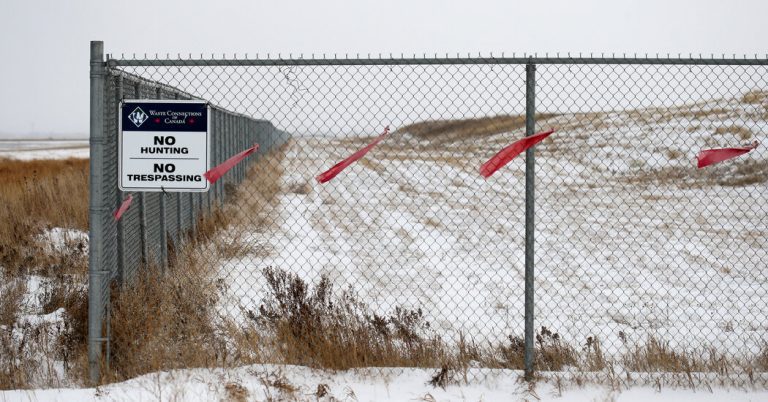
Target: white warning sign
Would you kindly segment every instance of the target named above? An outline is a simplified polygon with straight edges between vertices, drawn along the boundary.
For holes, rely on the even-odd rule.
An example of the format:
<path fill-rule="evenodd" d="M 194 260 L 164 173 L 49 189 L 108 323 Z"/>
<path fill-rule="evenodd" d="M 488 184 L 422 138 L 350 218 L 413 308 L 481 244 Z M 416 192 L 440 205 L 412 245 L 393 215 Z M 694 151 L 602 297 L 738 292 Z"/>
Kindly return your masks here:
<path fill-rule="evenodd" d="M 168 191 L 201 192 L 209 191 L 209 183 L 202 175 L 210 168 L 209 141 L 209 106 L 205 101 L 191 100 L 125 100 L 120 104 L 119 175 L 119 188 L 123 191 Z"/>

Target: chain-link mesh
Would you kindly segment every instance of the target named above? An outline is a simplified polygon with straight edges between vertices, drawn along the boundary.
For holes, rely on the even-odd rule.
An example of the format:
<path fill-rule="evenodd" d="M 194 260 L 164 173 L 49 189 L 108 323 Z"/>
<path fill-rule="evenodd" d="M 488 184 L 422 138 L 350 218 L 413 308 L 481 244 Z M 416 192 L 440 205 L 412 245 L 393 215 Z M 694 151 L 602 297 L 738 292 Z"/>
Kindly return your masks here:
<path fill-rule="evenodd" d="M 107 63 L 132 97 L 193 97 L 262 122 L 256 123 L 219 110 L 212 141 L 218 160 L 247 146 L 235 136 L 245 124 L 273 124 L 288 143 L 256 162 L 248 176 L 244 167 L 237 167 L 238 195 L 225 210 L 239 219 L 220 233 L 215 247 L 201 247 L 196 253 L 215 273 L 211 279 L 221 286 L 216 309 L 224 319 L 243 325 L 267 318 L 264 308 L 275 290 L 269 280 L 267 267 L 294 274 L 311 285 L 326 277 L 339 295 L 351 293 L 366 316 L 396 317 L 399 311 L 418 312 L 427 329 L 451 346 L 467 342 L 513 354 L 524 331 L 525 162 L 521 156 L 486 181 L 478 173 L 479 166 L 501 148 L 525 134 L 525 65 L 466 59 L 450 63 L 369 62 L 365 63 L 252 63 L 237 61 L 158 63 L 117 59 Z M 604 354 L 635 371 L 665 370 L 632 361 L 653 341 L 675 353 L 715 352 L 730 359 L 752 359 L 765 352 L 768 291 L 765 271 L 768 162 L 763 151 L 704 170 L 696 170 L 693 160 L 699 149 L 767 139 L 768 89 L 765 66 L 590 64 L 537 64 L 536 69 L 536 118 L 538 131 L 551 128 L 557 131 L 536 148 L 535 316 L 541 360 L 549 338 L 587 355 L 599 344 Z M 141 233 L 150 239 L 147 254 L 159 255 L 157 215 L 164 198 L 165 228 L 172 240 L 195 223 L 197 209 L 207 210 L 228 193 L 227 184 L 216 185 L 206 194 L 144 195 L 145 208 L 128 211 L 121 226 L 123 273 L 141 265 Z M 394 132 L 364 158 L 324 185 L 313 178 L 368 143 L 388 125 Z M 472 365 L 519 368 L 479 357 Z M 271 131 L 258 129 L 257 143 L 269 143 Z"/>
<path fill-rule="evenodd" d="M 696 168 L 696 154 L 702 149 L 741 146 L 757 140 L 765 142 L 768 125 L 768 85 L 765 66 L 585 65 L 537 65 L 537 111 L 553 115 L 538 121 L 538 128 L 559 130 L 537 152 L 536 317 L 538 324 L 558 330 L 565 338 L 586 346 L 590 337 L 608 354 L 630 360 L 639 348 L 654 344 L 698 358 L 699 365 L 691 371 L 711 371 L 712 361 L 725 356 L 736 361 L 764 354 L 766 339 L 766 304 L 768 300 L 766 222 L 768 215 L 768 160 L 764 151 L 701 170 Z"/>
<path fill-rule="evenodd" d="M 124 99 L 195 99 L 192 95 L 160 83 L 113 69 L 109 71 L 105 81 L 103 153 L 95 156 L 103 160 L 103 181 L 99 184 L 102 196 L 101 204 L 106 206 L 90 218 L 100 220 L 104 226 L 103 235 L 91 242 L 98 242 L 98 250 L 103 270 L 95 272 L 111 279 L 100 282 L 101 290 L 95 292 L 101 295 L 102 306 L 108 306 L 110 302 L 110 288 L 113 282 L 120 284 L 132 282 L 140 270 L 152 266 L 162 270 L 168 263 L 169 249 L 179 247 L 195 235 L 194 230 L 198 222 L 223 203 L 230 195 L 224 187 L 236 185 L 246 178 L 244 168 L 235 169 L 211 186 L 208 193 L 133 193 L 135 197 L 132 205 L 117 223 L 111 215 L 112 211 L 117 209 L 130 192 L 120 192 L 117 185 L 118 159 L 118 134 L 119 104 Z M 213 167 L 257 142 L 266 153 L 288 141 L 288 134 L 277 130 L 270 122 L 254 119 L 213 106 L 209 117 L 211 122 L 211 163 Z M 107 320 L 106 337 L 115 336 L 111 331 Z M 247 166 L 258 159 L 253 158 L 243 163 Z M 103 308 L 104 314 L 109 315 L 109 308 Z"/>
<path fill-rule="evenodd" d="M 106 265 L 116 267 L 111 270 L 112 278 L 121 281 L 132 278 L 143 264 L 163 265 L 167 263 L 168 241 L 175 241 L 179 245 L 185 236 L 185 230 L 192 228 L 201 215 L 209 214 L 217 202 L 221 204 L 226 199 L 225 186 L 237 184 L 244 179 L 243 170 L 236 170 L 212 185 L 208 193 L 163 193 L 157 192 L 137 193 L 136 205 L 128 210 L 117 224 L 117 241 L 104 241 L 105 249 L 116 250 L 121 257 L 119 263 Z M 124 99 L 196 99 L 193 95 L 157 82 L 115 70 L 111 74 L 107 80 L 105 115 L 107 139 L 105 174 L 108 179 L 103 185 L 107 199 L 106 204 L 118 207 L 130 192 L 120 193 L 115 180 L 117 169 L 119 103 Z M 255 120 L 214 106 L 211 112 L 211 165 L 215 166 L 235 154 L 246 149 L 254 143 L 259 142 L 262 149 L 268 151 L 283 144 L 289 138 L 286 134 L 278 131 L 268 122 Z"/>

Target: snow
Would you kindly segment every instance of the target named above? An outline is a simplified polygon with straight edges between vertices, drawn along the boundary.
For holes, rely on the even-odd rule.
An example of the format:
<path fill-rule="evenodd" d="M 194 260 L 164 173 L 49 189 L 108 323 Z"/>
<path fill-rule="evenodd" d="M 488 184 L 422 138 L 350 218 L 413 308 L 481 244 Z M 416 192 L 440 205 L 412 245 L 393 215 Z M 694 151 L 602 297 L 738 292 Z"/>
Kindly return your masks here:
<path fill-rule="evenodd" d="M 461 380 L 447 384 L 444 388 L 427 384 L 436 371 L 421 369 L 392 369 L 376 370 L 362 369 L 339 372 L 324 371 L 295 366 L 254 365 L 229 369 L 193 369 L 149 374 L 125 382 L 106 385 L 96 388 L 0 391 L 0 401 L 34 401 L 43 402 L 66 401 L 204 401 L 227 400 L 265 400 L 332 401 L 512 401 L 518 400 L 571 402 L 584 401 L 611 401 L 644 402 L 648 400 L 704 402 L 743 401 L 760 401 L 768 399 L 768 391 L 745 388 L 727 388 L 705 385 L 693 390 L 663 385 L 659 387 L 644 386 L 612 388 L 593 384 L 578 385 L 564 382 L 538 382 L 531 388 L 520 379 L 521 372 L 502 370 L 482 370 L 472 376 L 484 379 L 465 383 Z"/>
<path fill-rule="evenodd" d="M 720 120 L 707 116 L 682 118 L 617 112 L 602 116 L 603 127 L 583 127 L 573 123 L 573 116 L 561 115 L 539 124 L 559 130 L 537 148 L 536 223 L 536 324 L 557 331 L 569 344 L 579 347 L 589 336 L 598 336 L 607 355 L 616 357 L 655 336 L 677 350 L 702 350 L 711 347 L 734 358 L 754 356 L 766 342 L 768 289 L 764 261 L 768 260 L 768 227 L 764 183 L 721 187 L 716 180 L 739 179 L 738 167 L 768 160 L 768 153 L 761 147 L 744 157 L 705 171 L 696 171 L 694 161 L 697 151 L 708 146 L 731 146 L 756 139 L 766 144 L 763 117 L 745 114 L 752 106 L 732 102 L 727 105 L 745 116 L 741 123 L 754 134 L 747 141 L 731 133 L 712 135 Z M 272 252 L 220 262 L 219 272 L 229 285 L 220 309 L 241 320 L 242 311 L 257 309 L 267 290 L 260 270 L 270 266 L 288 270 L 311 282 L 327 274 L 340 290 L 351 286 L 376 313 L 388 314 L 397 306 L 422 310 L 447 341 L 462 333 L 479 343 L 504 341 L 508 335 L 519 336 L 523 333 L 524 223 L 524 160 L 519 157 L 486 181 L 476 173 L 480 164 L 521 133 L 504 133 L 478 141 L 445 142 L 436 151 L 409 136 L 390 138 L 324 186 L 310 179 L 364 145 L 364 139 L 295 138 L 282 165 L 285 175 L 278 207 L 262 212 L 276 223 L 266 228 L 240 227 L 243 238 L 266 244 Z M 298 182 L 310 186 L 312 191 L 291 192 Z M 672 168 L 680 175 L 665 179 L 664 173 Z M 716 109 L 717 104 L 700 104 L 701 110 Z"/>
<path fill-rule="evenodd" d="M 604 128 L 569 126 L 571 116 L 559 116 L 543 123 L 560 130 L 537 149 L 536 325 L 552 328 L 576 348 L 589 336 L 599 335 L 605 352 L 613 358 L 653 336 L 669 342 L 673 350 L 711 347 L 735 357 L 754 355 L 766 342 L 768 288 L 764 262 L 768 259 L 765 183 L 722 187 L 692 169 L 695 154 L 700 148 L 747 142 L 731 134 L 711 135 L 723 120 L 704 117 L 632 126 L 626 112 L 616 112 L 603 116 Z M 429 142 L 404 136 L 396 147 L 385 142 L 324 186 L 311 178 L 359 147 L 359 142 L 328 138 L 295 138 L 283 163 L 285 174 L 277 207 L 261 212 L 274 218 L 274 225 L 240 227 L 225 234 L 253 244 L 259 253 L 219 261 L 218 273 L 229 284 L 219 309 L 242 323 L 244 310 L 258 308 L 267 289 L 261 270 L 269 266 L 287 269 L 312 282 L 327 274 L 341 290 L 350 285 L 374 311 L 387 314 L 397 306 L 422 309 L 435 329 L 449 341 L 463 333 L 479 344 L 501 342 L 509 335 L 522 335 L 524 198 L 522 157 L 485 181 L 477 173 L 477 166 L 520 133 L 503 133 L 480 142 L 447 143 L 439 152 L 427 149 Z M 194 369 L 150 374 L 121 383 L 96 388 L 1 391 L 0 400 L 225 400 L 238 388 L 252 399 L 315 400 L 319 384 L 327 385 L 329 394 L 319 400 L 464 400 L 621 401 L 670 400 L 679 401 L 768 400 L 768 391 L 748 388 L 725 388 L 706 383 L 694 389 L 643 385 L 613 388 L 598 384 L 543 379 L 530 391 L 518 372 L 475 368 L 468 373 L 469 382 L 440 388 L 427 385 L 434 369 L 367 369 L 333 372 L 292 366 L 258 365 L 228 369 Z M 59 252 L 87 239 L 87 234 L 55 227 L 37 239 Z M 768 154 L 762 146 L 747 156 L 703 173 L 731 179 L 747 161 L 766 162 Z M 0 149 L 0 156 L 27 158 L 87 154 L 87 149 L 47 149 L 28 150 Z M 26 314 L 20 322 L 52 329 L 64 319 L 61 309 L 46 315 Z M 27 301 L 33 311 L 45 278 L 29 277 Z M 766 144 L 766 122 L 746 116 L 753 138 Z M 667 169 L 680 169 L 684 174 L 668 182 L 653 180 Z M 730 105 L 740 113 L 749 113 L 752 105 Z M 644 173 L 653 179 L 639 184 L 630 180 Z M 282 381 L 297 389 L 291 393 L 274 385 Z"/>
<path fill-rule="evenodd" d="M 79 158 L 88 158 L 90 154 L 88 140 L 0 140 L 0 158 L 5 158 L 21 160 L 56 159 Z"/>
<path fill-rule="evenodd" d="M 50 254 L 63 253 L 72 253 L 73 251 L 83 256 L 88 256 L 88 233 L 76 229 L 58 228 L 55 227 L 47 230 L 36 239 L 42 244 L 45 251 Z"/>
<path fill-rule="evenodd" d="M 3 340 L 11 343 L 7 346 L 14 349 L 16 353 L 15 357 L 23 361 L 30 378 L 30 385 L 70 384 L 71 381 L 65 369 L 65 363 L 57 352 L 59 339 L 66 327 L 66 311 L 62 307 L 44 314 L 45 302 L 51 298 L 56 285 L 61 283 L 61 277 L 30 274 L 19 278 L 26 282 L 26 290 L 20 302 L 18 319 L 12 327 L 0 326 L 0 330 L 9 336 Z M 44 231 L 35 239 L 40 245 L 40 251 L 52 256 L 63 255 L 79 258 L 87 258 L 88 248 L 88 234 L 78 230 L 53 227 Z M 0 292 L 5 291 L 4 280 L 0 272 Z"/>

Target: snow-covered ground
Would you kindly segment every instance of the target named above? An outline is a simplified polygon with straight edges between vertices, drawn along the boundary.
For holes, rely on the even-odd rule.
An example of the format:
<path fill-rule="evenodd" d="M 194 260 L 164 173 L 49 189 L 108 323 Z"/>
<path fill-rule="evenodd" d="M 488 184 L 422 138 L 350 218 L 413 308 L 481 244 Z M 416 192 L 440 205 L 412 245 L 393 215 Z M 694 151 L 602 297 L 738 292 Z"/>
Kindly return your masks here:
<path fill-rule="evenodd" d="M 724 112 L 707 113 L 722 106 L 699 105 L 701 113 L 670 112 L 671 116 L 632 112 L 561 115 L 539 122 L 539 129 L 555 128 L 558 132 L 537 147 L 536 266 L 536 323 L 560 333 L 565 341 L 579 348 L 588 336 L 598 336 L 609 355 L 617 355 L 653 336 L 669 342 L 674 351 L 710 346 L 733 357 L 754 356 L 768 341 L 768 193 L 765 180 L 768 153 L 763 146 L 744 157 L 701 172 L 695 169 L 694 158 L 699 149 L 768 140 L 764 106 L 733 101 Z M 397 306 L 422 309 L 435 330 L 450 341 L 462 333 L 479 344 L 499 342 L 523 331 L 524 162 L 520 157 L 486 181 L 477 174 L 480 165 L 503 146 L 522 135 L 520 130 L 482 138 L 470 138 L 442 144 L 398 132 L 326 185 L 317 184 L 312 178 L 366 143 L 364 139 L 294 138 L 282 164 L 285 171 L 277 207 L 260 212 L 269 224 L 258 226 L 256 218 L 221 235 L 226 239 L 235 238 L 252 246 L 250 255 L 219 261 L 219 273 L 228 283 L 220 308 L 234 319 L 245 320 L 243 310 L 257 309 L 267 290 L 261 270 L 269 265 L 297 273 L 311 282 L 327 274 L 339 289 L 349 285 L 373 310 L 387 314 Z M 533 390 L 519 380 L 520 372 L 472 368 L 467 385 L 427 386 L 434 369 L 379 369 L 332 372 L 299 367 L 259 365 L 229 369 L 198 369 L 156 373 L 98 388 L 0 391 L 0 401 L 139 400 L 438 400 L 520 400 L 593 401 L 687 400 L 691 401 L 768 400 L 766 390 L 718 387 L 715 382 L 681 390 L 670 385 L 617 387 L 551 379 L 538 382 Z M 39 294 L 46 286 L 42 277 L 30 277 L 23 321 L 49 328 L 63 322 L 61 311 L 39 316 Z M 53 228 L 38 240 L 51 243 L 51 252 L 67 246 L 61 240 L 86 235 Z M 50 151 L 32 150 L 29 157 L 46 158 Z M 49 369 L 57 376 L 63 370 L 50 358 Z M 0 150 L 0 155 L 21 153 L 15 150 Z"/>
<path fill-rule="evenodd" d="M 67 364 L 57 350 L 61 335 L 67 331 L 66 313 L 64 308 L 58 308 L 52 311 L 45 311 L 45 305 L 55 294 L 57 287 L 64 286 L 61 282 L 68 274 L 54 271 L 50 276 L 31 274 L 18 277 L 14 280 L 8 280 L 0 271 L 0 292 L 11 291 L 19 285 L 18 281 L 22 281 L 24 293 L 19 302 L 19 316 L 13 326 L 0 325 L 0 334 L 4 335 L 4 341 L 9 343 L 6 350 L 14 350 L 13 358 L 17 360 L 17 364 L 25 367 L 26 374 L 30 375 L 30 386 L 55 384 L 68 385 L 73 382 L 66 368 Z M 52 228 L 45 231 L 34 240 L 42 246 L 38 249 L 50 256 L 68 256 L 72 258 L 87 259 L 88 247 L 88 233 L 73 229 Z M 8 362 L 0 356 L 3 365 Z M 68 286 L 78 286 L 73 283 Z"/>
<path fill-rule="evenodd" d="M 763 146 L 744 157 L 698 172 L 694 157 L 700 149 L 768 140 L 763 104 L 745 104 L 735 100 L 724 106 L 722 100 L 658 112 L 654 110 L 558 116 L 539 122 L 538 129 L 555 128 L 557 132 L 537 148 L 536 225 L 536 324 L 560 333 L 565 341 L 579 348 L 589 336 L 598 336 L 609 355 L 618 355 L 656 336 L 677 351 L 710 348 L 733 357 L 755 356 L 768 341 L 768 193 L 766 184 L 768 153 Z M 377 312 L 388 313 L 398 306 L 422 309 L 435 329 L 450 340 L 462 333 L 479 344 L 494 343 L 523 334 L 524 222 L 524 160 L 520 157 L 486 181 L 478 173 L 479 166 L 502 147 L 522 135 L 520 131 L 443 143 L 398 132 L 330 182 L 320 186 L 312 178 L 366 143 L 361 139 L 296 138 L 284 158 L 283 193 L 276 208 L 261 212 L 273 225 L 244 224 L 223 235 L 257 246 L 254 255 L 220 261 L 220 271 L 230 286 L 221 308 L 241 320 L 243 310 L 257 309 L 267 288 L 260 270 L 271 265 L 298 274 L 311 282 L 327 274 L 340 289 L 349 286 Z"/>
<path fill-rule="evenodd" d="M 89 147 L 88 140 L 0 140 L 0 158 L 7 158 L 21 160 L 48 159 L 89 158 Z"/>
<path fill-rule="evenodd" d="M 661 385 L 657 387 L 637 386 L 628 388 L 620 386 L 612 387 L 588 384 L 579 386 L 567 383 L 541 382 L 530 388 L 527 383 L 519 381 L 519 372 L 500 370 L 471 374 L 484 379 L 480 381 L 436 387 L 428 384 L 434 373 L 431 369 L 356 370 L 335 372 L 314 370 L 303 367 L 257 365 L 230 369 L 196 369 L 148 374 L 122 383 L 111 384 L 97 388 L 0 391 L 0 401 L 37 401 L 41 402 L 68 401 L 318 401 L 524 401 L 609 401 L 644 402 L 649 400 L 662 401 L 718 402 L 727 401 L 763 401 L 768 399 L 768 391 L 743 388 L 725 388 L 705 385 L 695 389 L 684 389 Z"/>

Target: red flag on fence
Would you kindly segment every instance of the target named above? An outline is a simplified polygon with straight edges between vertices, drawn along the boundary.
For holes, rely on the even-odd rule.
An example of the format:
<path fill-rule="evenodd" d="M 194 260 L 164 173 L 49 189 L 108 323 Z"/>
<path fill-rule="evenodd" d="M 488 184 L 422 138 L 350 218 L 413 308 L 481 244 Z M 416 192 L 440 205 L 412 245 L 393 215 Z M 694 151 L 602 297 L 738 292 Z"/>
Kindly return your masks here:
<path fill-rule="evenodd" d="M 698 155 L 698 168 L 702 168 L 717 163 L 736 157 L 749 152 L 754 149 L 759 145 L 758 141 L 754 141 L 750 146 L 732 148 L 710 149 L 700 151 Z"/>
<path fill-rule="evenodd" d="M 544 139 L 554 132 L 554 130 L 549 130 L 549 131 L 537 133 L 517 141 L 507 146 L 482 165 L 480 169 L 480 173 L 483 177 L 488 178 L 499 169 L 504 166 L 515 157 Z"/>
<path fill-rule="evenodd" d="M 113 214 L 114 218 L 116 221 L 120 219 L 123 214 L 130 206 L 132 202 L 133 198 L 131 194 L 130 193 L 126 199 L 125 199 L 121 205 Z"/>
<path fill-rule="evenodd" d="M 221 164 L 215 167 L 204 173 L 204 177 L 212 184 L 214 183 L 228 171 L 248 156 L 253 153 L 259 149 L 259 144 L 255 144 L 250 148 L 237 154 L 227 160 Z"/>
<path fill-rule="evenodd" d="M 329 181 L 332 179 L 347 167 L 362 157 L 388 135 L 389 131 L 389 126 L 386 126 L 383 133 L 380 135 L 365 147 L 359 150 L 347 158 L 338 163 L 326 171 L 317 176 L 316 179 L 319 183 L 324 183 Z"/>

